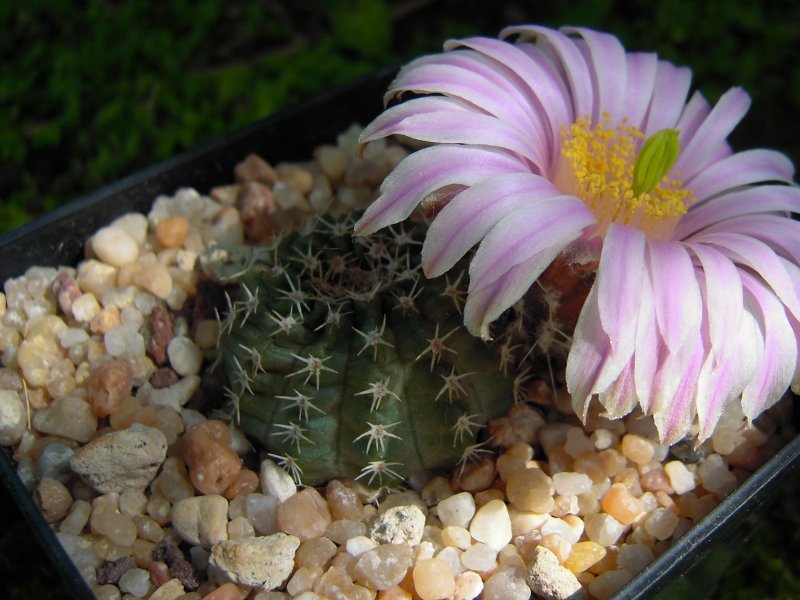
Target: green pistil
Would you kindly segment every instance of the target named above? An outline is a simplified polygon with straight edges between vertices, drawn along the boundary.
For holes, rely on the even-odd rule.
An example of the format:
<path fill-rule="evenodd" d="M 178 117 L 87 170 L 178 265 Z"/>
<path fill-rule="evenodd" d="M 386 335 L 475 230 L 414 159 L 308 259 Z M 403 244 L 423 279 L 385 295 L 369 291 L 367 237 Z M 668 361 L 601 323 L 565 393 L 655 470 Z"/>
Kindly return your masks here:
<path fill-rule="evenodd" d="M 654 134 L 645 141 L 637 157 L 634 167 L 632 189 L 636 196 L 647 193 L 654 188 L 669 171 L 679 155 L 680 145 L 678 137 L 679 131 L 672 129 L 662 129 Z"/>

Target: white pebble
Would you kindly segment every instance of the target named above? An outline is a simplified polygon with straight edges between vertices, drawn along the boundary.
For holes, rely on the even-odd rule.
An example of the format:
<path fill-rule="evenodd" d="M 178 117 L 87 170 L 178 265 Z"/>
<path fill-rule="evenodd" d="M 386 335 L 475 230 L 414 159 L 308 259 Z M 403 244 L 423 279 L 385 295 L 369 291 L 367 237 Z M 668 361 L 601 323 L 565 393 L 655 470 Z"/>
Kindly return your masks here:
<path fill-rule="evenodd" d="M 108 354 L 114 357 L 129 356 L 141 356 L 145 354 L 145 349 L 143 336 L 139 333 L 137 329 L 127 325 L 119 325 L 108 330 L 104 336 L 104 343 Z"/>
<path fill-rule="evenodd" d="M 677 495 L 681 495 L 695 488 L 696 483 L 694 474 L 680 461 L 671 461 L 663 467 L 670 480 L 670 484 Z"/>
<path fill-rule="evenodd" d="M 297 488 L 295 483 L 290 475 L 271 460 L 266 459 L 261 462 L 259 477 L 262 491 L 265 495 L 270 495 L 276 497 L 280 503 L 297 493 Z"/>
<path fill-rule="evenodd" d="M 177 336 L 170 341 L 167 348 L 167 354 L 171 365 L 175 372 L 182 376 L 194 375 L 199 373 L 203 359 L 203 354 L 199 347 L 189 337 L 183 336 Z"/>
<path fill-rule="evenodd" d="M 257 493 L 252 493 L 245 496 L 244 507 L 246 517 L 253 526 L 259 535 L 270 535 L 274 533 L 278 530 L 277 512 L 280 501 L 276 497 Z"/>
<path fill-rule="evenodd" d="M 703 487 L 720 498 L 724 498 L 734 490 L 737 485 L 736 477 L 731 473 L 723 458 L 718 454 L 711 454 L 703 460 L 699 466 L 697 473 Z"/>
<path fill-rule="evenodd" d="M 557 518 L 549 518 L 542 526 L 540 531 L 542 536 L 546 536 L 552 534 L 556 534 L 571 544 L 577 543 L 580 539 L 582 531 L 578 531 L 571 526 L 564 520 Z"/>
<path fill-rule="evenodd" d="M 592 480 L 588 475 L 581 473 L 567 472 L 553 473 L 552 480 L 554 489 L 557 495 L 579 495 L 591 489 L 593 484 Z"/>
<path fill-rule="evenodd" d="M 652 550 L 646 544 L 621 544 L 617 558 L 617 567 L 624 569 L 632 573 L 638 573 L 644 569 L 648 564 L 654 560 L 655 556 Z"/>
<path fill-rule="evenodd" d="M 654 537 L 658 540 L 664 540 L 670 537 L 673 533 L 678 524 L 679 517 L 668 509 L 659 507 L 648 515 L 644 522 L 645 531 Z"/>
<path fill-rule="evenodd" d="M 0 392 L 0 445 L 11 446 L 19 442 L 25 429 L 27 424 L 25 407 L 17 392 L 13 390 L 2 389 Z"/>
<path fill-rule="evenodd" d="M 602 513 L 595 513 L 586 517 L 585 522 L 585 531 L 589 539 L 605 547 L 615 544 L 622 534 L 625 528 L 625 526 L 608 514 Z"/>
<path fill-rule="evenodd" d="M 140 246 L 145 243 L 148 227 L 148 223 L 146 217 L 140 213 L 128 213 L 112 221 L 110 227 L 124 230 Z"/>
<path fill-rule="evenodd" d="M 109 265 L 118 267 L 135 262 L 139 254 L 139 246 L 131 235 L 123 229 L 112 227 L 104 227 L 97 231 L 91 239 L 91 243 L 92 249 L 99 259 Z"/>
<path fill-rule="evenodd" d="M 76 320 L 81 322 L 88 323 L 100 312 L 101 308 L 96 296 L 92 293 L 84 293 L 71 304 L 72 313 Z"/>
<path fill-rule="evenodd" d="M 567 432 L 564 448 L 565 452 L 573 458 L 577 458 L 584 452 L 595 452 L 595 445 L 586 435 L 582 429 L 578 427 L 571 427 Z"/>
<path fill-rule="evenodd" d="M 496 568 L 497 564 L 496 558 L 499 551 L 481 542 L 474 544 L 461 554 L 461 562 L 466 569 L 481 572 L 491 572 Z"/>
<path fill-rule="evenodd" d="M 467 492 L 462 492 L 451 496 L 439 502 L 437 509 L 438 516 L 443 525 L 447 526 L 450 525 L 460 527 L 466 529 L 475 514 L 476 508 L 473 496 Z"/>
<path fill-rule="evenodd" d="M 477 511 L 471 522 L 469 529 L 473 539 L 486 544 L 498 551 L 510 542 L 512 538 L 511 522 L 506 504 L 502 500 L 496 499 L 488 502 Z"/>
<path fill-rule="evenodd" d="M 150 589 L 150 575 L 147 570 L 139 568 L 133 568 L 124 573 L 120 578 L 118 585 L 121 591 L 141 598 L 145 597 Z"/>
<path fill-rule="evenodd" d="M 89 335 L 84 329 L 75 327 L 69 327 L 58 332 L 57 336 L 63 349 L 68 349 L 85 342 L 89 339 Z"/>
<path fill-rule="evenodd" d="M 360 556 L 361 554 L 378 546 L 377 542 L 370 538 L 363 535 L 357 536 L 348 539 L 345 543 L 345 551 L 351 556 Z"/>

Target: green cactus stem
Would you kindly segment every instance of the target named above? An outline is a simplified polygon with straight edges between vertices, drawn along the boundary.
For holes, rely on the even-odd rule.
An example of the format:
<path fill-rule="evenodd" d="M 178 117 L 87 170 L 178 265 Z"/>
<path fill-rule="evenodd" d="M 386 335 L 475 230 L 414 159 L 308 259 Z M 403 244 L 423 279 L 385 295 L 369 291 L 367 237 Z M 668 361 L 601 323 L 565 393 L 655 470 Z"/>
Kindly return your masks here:
<path fill-rule="evenodd" d="M 218 282 L 235 284 L 221 321 L 219 351 L 228 380 L 228 391 L 243 430 L 266 447 L 272 457 L 303 484 L 316 485 L 335 477 L 363 479 L 370 483 L 394 484 L 418 474 L 465 464 L 484 451 L 475 436 L 488 419 L 506 413 L 513 400 L 512 383 L 503 375 L 499 348 L 488 346 L 461 326 L 465 276 L 425 279 L 421 273 L 419 253 L 421 233 L 398 228 L 366 238 L 351 237 L 353 218 L 330 221 L 318 217 L 301 231 L 279 236 L 270 246 L 217 249 L 204 259 L 206 269 Z"/>

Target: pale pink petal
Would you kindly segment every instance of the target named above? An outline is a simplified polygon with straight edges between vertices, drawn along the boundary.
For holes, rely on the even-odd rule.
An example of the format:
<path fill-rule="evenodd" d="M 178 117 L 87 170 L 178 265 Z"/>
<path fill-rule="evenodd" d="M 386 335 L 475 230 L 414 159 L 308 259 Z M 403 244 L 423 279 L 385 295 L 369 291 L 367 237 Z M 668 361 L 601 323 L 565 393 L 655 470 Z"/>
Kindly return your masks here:
<path fill-rule="evenodd" d="M 696 199 L 700 203 L 706 199 L 736 187 L 765 182 L 776 182 L 791 183 L 794 173 L 794 168 L 791 162 L 784 154 L 770 150 L 758 149 L 736 153 L 704 169 L 695 177 L 685 182 L 685 186 L 693 191 Z"/>
<path fill-rule="evenodd" d="M 735 217 L 760 213 L 781 212 L 791 212 L 800 213 L 800 188 L 792 186 L 778 185 L 761 185 L 731 192 L 706 201 L 702 205 L 690 207 L 688 212 L 681 220 L 674 232 L 674 239 L 686 239 L 707 227 L 719 222 Z"/>
<path fill-rule="evenodd" d="M 537 202 L 520 207 L 497 222 L 488 233 L 479 247 L 470 264 L 470 280 L 468 292 L 470 294 L 491 284 L 509 269 L 550 248 L 556 248 L 560 251 L 571 242 L 580 236 L 584 229 L 595 223 L 595 218 L 592 212 L 575 197 L 567 196 L 541 199 Z"/>
<path fill-rule="evenodd" d="M 753 376 L 741 395 L 744 415 L 751 421 L 779 400 L 794 378 L 797 367 L 797 346 L 798 342 L 788 321 L 782 304 L 762 283 L 744 271 L 741 276 L 746 290 L 745 302 L 761 328 L 764 338 L 764 355 Z M 742 340 L 742 344 L 751 343 L 750 340 Z"/>
<path fill-rule="evenodd" d="M 684 345 L 679 351 L 668 355 L 657 375 L 654 385 L 655 396 L 652 407 L 653 417 L 662 443 L 671 445 L 684 438 L 689 431 L 695 418 L 696 412 L 695 398 L 700 370 L 705 360 L 706 353 L 698 331 Z"/>
<path fill-rule="evenodd" d="M 523 93 L 506 78 L 486 64 L 487 59 L 471 50 L 422 57 L 410 63 L 400 71 L 384 97 L 386 101 L 405 92 L 443 94 L 461 99 L 492 115 L 507 121 L 513 125 L 535 128 L 537 121 Z"/>
<path fill-rule="evenodd" d="M 529 173 L 515 173 L 495 177 L 479 182 L 455 196 L 436 216 L 428 230 L 421 253 L 424 272 L 429 277 L 436 277 L 446 272 L 489 232 L 498 221 L 521 206 L 535 202 L 540 199 L 560 195 L 559 190 L 545 178 Z"/>
<path fill-rule="evenodd" d="M 658 332 L 654 295 L 651 280 L 654 274 L 650 273 L 642 282 L 640 301 L 636 324 L 636 349 L 634 355 L 634 377 L 638 399 L 644 413 L 649 413 L 653 398 L 652 390 L 654 375 L 656 373 L 662 357 L 666 355 L 666 347 Z"/>
<path fill-rule="evenodd" d="M 471 185 L 489 177 L 507 173 L 527 171 L 526 164 L 512 156 L 492 149 L 451 145 L 439 145 L 420 150 L 409 155 L 387 176 L 381 186 L 381 194 L 366 210 L 355 226 L 355 234 L 366 235 L 386 226 L 403 220 L 408 217 L 419 202 L 428 194 L 450 184 Z"/>
<path fill-rule="evenodd" d="M 627 65 L 627 90 L 623 97 L 623 103 L 621 111 L 621 115 L 626 118 L 630 124 L 642 129 L 647 110 L 654 92 L 658 62 L 657 55 L 653 53 L 628 53 L 626 57 Z"/>
<path fill-rule="evenodd" d="M 769 246 L 758 240 L 746 235 L 725 232 L 715 233 L 708 233 L 704 232 L 694 237 L 693 241 L 712 244 L 720 249 L 732 260 L 736 263 L 749 267 L 759 274 L 792 314 L 797 318 L 800 313 L 800 301 L 797 294 L 793 288 L 792 282 L 781 260 Z"/>
<path fill-rule="evenodd" d="M 625 367 L 612 385 L 603 392 L 599 394 L 599 399 L 602 406 L 606 409 L 607 417 L 615 420 L 623 417 L 632 412 L 638 402 L 634 377 L 633 358 Z"/>
<path fill-rule="evenodd" d="M 437 143 L 452 143 L 488 146 L 509 150 L 529 160 L 537 171 L 549 165 L 549 157 L 540 152 L 544 141 L 533 131 L 522 131 L 509 125 L 493 116 L 459 110 L 419 111 L 414 104 L 429 98 L 421 98 L 417 100 L 410 100 L 383 112 L 364 132 L 360 138 L 362 142 L 397 134 L 404 135 L 418 140 Z"/>
<path fill-rule="evenodd" d="M 627 89 L 627 64 L 625 50 L 617 38 L 612 35 L 585 28 L 575 27 L 565 27 L 561 30 L 568 35 L 578 34 L 584 43 L 578 45 L 579 49 L 585 49 L 584 56 L 590 67 L 589 71 L 592 79 L 594 94 L 594 110 L 592 116 L 595 123 L 599 122 L 605 114 L 609 115 L 612 124 L 629 115 L 622 114 L 623 98 L 629 93 Z"/>
<path fill-rule="evenodd" d="M 564 248 L 557 246 L 546 248 L 506 271 L 488 285 L 478 289 L 469 291 L 464 308 L 464 323 L 469 332 L 486 340 L 490 339 L 489 325 L 517 301 L 521 298 L 543 271 Z"/>
<path fill-rule="evenodd" d="M 778 254 L 792 260 L 794 264 L 800 263 L 800 222 L 780 215 L 760 214 L 740 216 L 709 226 L 705 231 L 712 232 L 724 231 L 747 235 L 764 242 Z"/>
<path fill-rule="evenodd" d="M 450 111 L 460 115 L 466 112 L 478 112 L 476 108 L 460 99 L 442 96 L 426 96 L 409 100 L 387 109 L 366 126 L 359 137 L 359 143 L 364 143 L 391 135 L 391 131 L 410 116 L 437 112 Z"/>
<path fill-rule="evenodd" d="M 675 352 L 684 342 L 689 334 L 699 328 L 702 314 L 702 300 L 693 265 L 686 248 L 677 243 L 647 240 L 648 269 L 653 288 L 657 321 L 661 335 L 670 351 Z"/>
<path fill-rule="evenodd" d="M 585 419 L 590 399 L 600 386 L 603 392 L 613 381 L 619 373 L 611 377 L 606 377 L 607 381 L 598 382 L 608 361 L 611 350 L 609 338 L 601 326 L 597 300 L 597 285 L 593 285 L 582 309 L 573 336 L 573 341 L 568 355 L 565 374 L 567 389 L 571 396 L 573 409 L 578 416 Z"/>
<path fill-rule="evenodd" d="M 648 111 L 644 133 L 647 138 L 662 129 L 674 127 L 682 111 L 691 82 L 691 70 L 684 67 L 677 67 L 665 61 L 659 61 L 657 69 L 655 86 Z"/>
<path fill-rule="evenodd" d="M 471 38 L 449 41 L 444 46 L 446 51 L 462 46 L 471 48 L 495 60 L 509 70 L 519 88 L 526 90 L 533 106 L 535 115 L 543 114 L 542 124 L 548 133 L 547 153 L 552 156 L 560 144 L 561 128 L 573 121 L 569 93 L 562 79 L 546 60 L 538 60 L 518 46 L 495 39 L 482 37 Z"/>
<path fill-rule="evenodd" d="M 646 275 L 645 266 L 645 235 L 637 229 L 611 223 L 606 234 L 597 273 L 598 301 L 600 319 L 603 327 L 609 336 L 615 361 L 627 362 L 633 352 L 637 328 L 633 327 L 638 310 L 643 279 Z"/>
<path fill-rule="evenodd" d="M 707 118 L 711 111 L 711 106 L 700 91 L 696 91 L 684 107 L 677 122 L 674 126 L 680 133 L 681 148 L 685 147 L 688 142 L 693 138 L 697 130 Z M 680 173 L 680 177 L 685 177 L 685 173 Z"/>
<path fill-rule="evenodd" d="M 514 35 L 520 35 L 521 40 L 535 40 L 551 53 L 558 62 L 560 67 L 560 71 L 568 83 L 571 94 L 573 114 L 578 117 L 593 116 L 595 101 L 589 67 L 574 41 L 562 32 L 544 27 L 533 25 L 512 26 L 501 30 L 500 37 L 504 38 Z"/>
<path fill-rule="evenodd" d="M 727 256 L 713 247 L 702 244 L 690 244 L 689 247 L 698 259 L 701 266 L 705 292 L 705 320 L 708 326 L 710 344 L 717 356 L 727 356 L 729 352 L 734 351 L 739 342 L 738 333 L 734 324 L 741 322 L 743 309 L 743 291 L 738 269 Z"/>
<path fill-rule="evenodd" d="M 720 142 L 723 142 L 746 113 L 750 105 L 750 97 L 740 88 L 732 88 L 722 95 L 710 113 L 691 138 L 682 140 L 683 146 L 680 154 L 673 168 L 682 173 L 685 178 L 709 165 L 710 149 L 716 148 Z"/>

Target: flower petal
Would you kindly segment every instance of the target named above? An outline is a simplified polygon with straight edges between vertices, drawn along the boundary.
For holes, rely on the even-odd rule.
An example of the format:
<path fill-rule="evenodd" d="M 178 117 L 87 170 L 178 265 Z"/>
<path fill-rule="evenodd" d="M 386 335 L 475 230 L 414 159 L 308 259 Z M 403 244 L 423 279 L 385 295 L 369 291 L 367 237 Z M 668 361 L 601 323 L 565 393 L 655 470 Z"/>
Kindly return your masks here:
<path fill-rule="evenodd" d="M 607 418 L 614 420 L 622 418 L 631 412 L 636 407 L 638 400 L 634 378 L 633 359 L 623 369 L 613 384 L 598 396 L 601 404 L 606 410 Z"/>
<path fill-rule="evenodd" d="M 539 199 L 559 195 L 557 188 L 545 178 L 529 173 L 515 173 L 494 177 L 484 180 L 461 192 L 445 205 L 430 225 L 422 249 L 422 266 L 427 277 L 436 277 L 446 272 L 476 244 L 481 240 L 498 221 L 521 206 L 535 202 Z"/>
<path fill-rule="evenodd" d="M 623 103 L 620 114 L 627 118 L 631 124 L 641 129 L 653 94 L 658 66 L 657 54 L 651 53 L 628 53 L 626 57 L 627 65 L 627 88 L 623 98 Z"/>
<path fill-rule="evenodd" d="M 675 352 L 683 344 L 690 332 L 699 329 L 702 312 L 702 300 L 694 268 L 686 248 L 679 243 L 648 240 L 647 244 L 648 256 L 648 268 L 653 287 L 657 321 L 661 335 L 670 351 Z"/>
<path fill-rule="evenodd" d="M 751 268 L 767 283 L 786 307 L 797 319 L 800 314 L 800 300 L 793 286 L 789 275 L 781 260 L 769 246 L 758 240 L 746 235 L 725 232 L 711 233 L 705 232 L 694 237 L 693 241 L 711 244 L 719 248 L 734 262 Z M 740 269 L 740 276 L 745 272 Z"/>
<path fill-rule="evenodd" d="M 629 115 L 622 114 L 623 99 L 627 94 L 627 64 L 625 50 L 617 38 L 612 35 L 580 27 L 565 27 L 560 30 L 568 35 L 575 34 L 579 35 L 584 43 L 577 43 L 579 49 L 585 49 L 584 56 L 590 67 L 589 71 L 592 81 L 595 96 L 594 101 L 594 108 L 592 116 L 595 123 L 599 122 L 604 114 L 608 114 L 612 123 L 616 122 Z"/>
<path fill-rule="evenodd" d="M 794 167 L 790 160 L 784 155 L 776 151 L 757 149 L 734 154 L 704 169 L 692 179 L 685 182 L 686 187 L 693 191 L 698 202 L 702 201 L 723 192 L 741 186 L 764 182 L 778 182 L 791 183 L 794 173 Z"/>
<path fill-rule="evenodd" d="M 470 265 L 470 280 L 468 294 L 472 293 L 491 284 L 511 268 L 548 249 L 555 248 L 560 252 L 563 248 L 578 237 L 586 227 L 594 224 L 595 218 L 592 212 L 576 198 L 571 196 L 559 196 L 540 200 L 534 204 L 521 207 L 499 220 L 486 236 L 475 254 Z"/>
<path fill-rule="evenodd" d="M 679 117 L 691 84 L 691 70 L 685 67 L 677 67 L 665 61 L 659 61 L 656 74 L 656 80 L 648 112 L 646 123 L 643 129 L 645 137 L 649 137 L 661 129 L 674 127 Z"/>
<path fill-rule="evenodd" d="M 444 47 L 446 51 L 461 46 L 469 47 L 491 58 L 510 71 L 520 89 L 526 89 L 534 109 L 535 116 L 542 112 L 544 117 L 541 124 L 545 129 L 549 137 L 547 145 L 547 154 L 553 156 L 560 143 L 561 128 L 574 120 L 570 109 L 571 101 L 566 85 L 552 65 L 540 54 L 526 52 L 524 46 L 531 46 L 525 43 L 522 47 L 491 38 L 480 37 L 448 41 Z"/>
<path fill-rule="evenodd" d="M 643 278 L 639 305 L 636 323 L 636 335 L 634 359 L 634 378 L 637 396 L 643 412 L 648 415 L 652 402 L 652 394 L 653 380 L 662 356 L 666 354 L 666 347 L 658 331 L 654 297 L 651 279 L 652 273 Z"/>
<path fill-rule="evenodd" d="M 702 169 L 706 168 L 709 163 L 710 150 L 725 140 L 739 121 L 743 118 L 750 106 L 750 97 L 740 88 L 732 88 L 722 95 L 708 116 L 690 139 L 682 138 L 683 148 L 673 168 L 683 173 L 687 178 Z"/>
<path fill-rule="evenodd" d="M 745 302 L 762 330 L 764 342 L 764 355 L 753 376 L 742 394 L 742 406 L 745 417 L 751 421 L 779 400 L 794 378 L 797 367 L 797 340 L 787 319 L 783 305 L 762 283 L 744 271 L 741 275 L 745 288 Z"/>
<path fill-rule="evenodd" d="M 645 275 L 645 238 L 643 233 L 636 229 L 612 223 L 608 228 L 604 242 L 597 273 L 598 301 L 600 320 L 611 341 L 612 352 L 615 358 L 625 363 L 633 352 L 636 333 L 635 320 L 641 295 L 642 281 Z"/>
<path fill-rule="evenodd" d="M 729 219 L 711 226 L 705 231 L 712 232 L 724 231 L 746 235 L 762 241 L 777 253 L 792 260 L 794 264 L 800 264 L 800 222 L 780 215 L 756 214 Z"/>
<path fill-rule="evenodd" d="M 560 31 L 534 25 L 525 25 L 504 28 L 500 33 L 500 38 L 506 38 L 513 35 L 520 35 L 522 40 L 535 40 L 545 48 L 560 64 L 560 70 L 564 75 L 569 85 L 573 114 L 578 117 L 587 116 L 593 116 L 595 101 L 589 67 L 574 41 Z"/>
<path fill-rule="evenodd" d="M 447 185 L 454 184 L 471 185 L 486 178 L 507 173 L 528 171 L 525 164 L 520 160 L 502 152 L 492 149 L 451 145 L 439 145 L 416 151 L 404 159 L 386 178 L 381 186 L 381 194 L 366 210 L 355 226 L 355 234 L 366 235 L 386 226 L 403 220 L 409 216 L 416 205 L 428 194 Z"/>
<path fill-rule="evenodd" d="M 716 223 L 722 223 L 727 219 L 740 216 L 760 213 L 779 212 L 791 212 L 800 213 L 800 188 L 792 186 L 778 185 L 763 185 L 735 191 L 707 200 L 700 205 L 692 206 L 675 229 L 674 239 L 685 239 Z"/>
<path fill-rule="evenodd" d="M 698 333 L 697 340 L 689 340 L 680 352 L 671 354 L 657 376 L 655 387 L 657 391 L 653 406 L 653 416 L 662 444 L 672 445 L 685 437 L 692 426 L 696 413 L 695 398 L 699 373 L 705 358 L 705 352 Z"/>
<path fill-rule="evenodd" d="M 427 97 L 408 101 L 385 111 L 376 119 L 362 135 L 361 140 L 366 141 L 379 137 L 398 134 L 426 142 L 468 144 L 494 147 L 511 151 L 529 160 L 539 170 L 549 164 L 549 158 L 540 151 L 544 142 L 532 131 L 523 132 L 490 115 L 460 110 L 420 111 L 413 105 L 420 100 L 427 100 Z"/>

